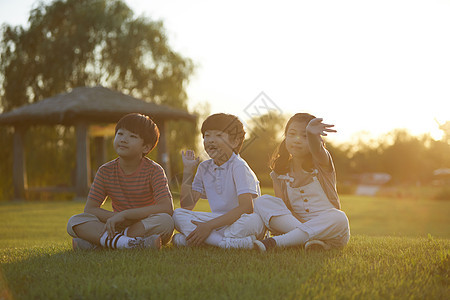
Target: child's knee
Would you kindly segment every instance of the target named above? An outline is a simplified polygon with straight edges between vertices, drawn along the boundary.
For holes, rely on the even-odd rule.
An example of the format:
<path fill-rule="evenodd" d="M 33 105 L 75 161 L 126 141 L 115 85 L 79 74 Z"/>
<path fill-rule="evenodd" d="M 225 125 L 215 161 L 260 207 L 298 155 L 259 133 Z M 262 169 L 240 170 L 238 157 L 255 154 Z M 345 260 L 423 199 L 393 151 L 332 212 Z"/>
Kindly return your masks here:
<path fill-rule="evenodd" d="M 279 198 L 269 195 L 263 195 L 254 200 L 254 208 L 255 212 L 261 211 L 272 210 L 279 207 L 283 207 L 285 206 L 282 200 Z"/>
<path fill-rule="evenodd" d="M 165 213 L 157 213 L 159 214 L 150 215 L 148 218 L 141 220 L 142 223 L 146 232 L 146 236 L 148 233 L 153 234 L 165 234 L 171 232 L 173 232 L 174 226 L 174 222 L 172 218 L 169 214 Z"/>
<path fill-rule="evenodd" d="M 73 228 L 78 225 L 83 224 L 87 222 L 94 221 L 99 221 L 99 219 L 94 215 L 87 213 L 82 213 L 80 214 L 74 215 L 68 220 L 67 227 L 67 231 L 70 236 L 74 237 L 78 237 Z"/>
<path fill-rule="evenodd" d="M 178 208 L 174 210 L 172 218 L 173 218 L 174 225 L 177 230 L 181 227 L 185 220 L 190 219 L 192 218 L 190 213 L 191 211 L 182 208 Z"/>
<path fill-rule="evenodd" d="M 254 200 L 254 208 L 255 210 L 261 207 L 265 207 L 268 202 L 270 202 L 270 195 L 262 195 Z"/>
<path fill-rule="evenodd" d="M 335 231 L 337 243 L 335 244 L 338 246 L 343 246 L 347 244 L 349 240 L 350 236 L 350 231 L 348 219 L 346 215 L 343 211 L 337 210 L 335 210 L 333 214 L 334 227 L 334 231 Z"/>
<path fill-rule="evenodd" d="M 241 216 L 238 220 L 226 228 L 225 233 L 224 233 L 226 237 L 240 238 L 252 235 L 254 235 L 258 237 L 264 234 L 265 230 L 265 227 L 263 222 L 259 215 L 255 213 L 251 214 L 245 214 Z"/>
<path fill-rule="evenodd" d="M 158 214 L 157 219 L 160 225 L 160 235 L 162 239 L 162 244 L 167 244 L 170 240 L 173 234 L 174 228 L 174 222 L 173 218 L 169 214 L 163 213 L 162 214 Z"/>
<path fill-rule="evenodd" d="M 75 216 L 77 215 L 73 216 L 68 220 L 67 226 L 66 230 L 67 228 L 67 232 L 70 236 L 74 237 L 77 237 L 76 233 L 73 231 L 73 227 L 76 226 L 74 220 L 76 220 Z"/>
<path fill-rule="evenodd" d="M 251 214 L 250 214 L 248 218 L 249 219 L 249 223 L 252 224 L 253 227 L 258 229 L 258 231 L 261 231 L 265 229 L 265 226 L 263 221 L 259 215 L 255 213 Z"/>
<path fill-rule="evenodd" d="M 180 215 L 184 215 L 189 214 L 193 211 L 186 209 L 182 208 L 178 208 L 174 210 L 173 216 L 178 215 L 178 216 Z"/>
<path fill-rule="evenodd" d="M 334 215 L 334 219 L 337 226 L 343 230 L 348 230 L 349 226 L 349 222 L 347 217 L 345 213 L 343 211 L 337 210 L 336 211 Z"/>
<path fill-rule="evenodd" d="M 174 222 L 173 218 L 169 214 L 163 213 L 162 214 L 158 214 L 157 219 L 161 226 L 162 231 L 167 234 L 170 233 L 170 234 L 173 232 L 174 228 Z"/>
<path fill-rule="evenodd" d="M 166 244 L 170 239 L 173 233 L 174 227 L 174 222 L 172 218 L 169 214 L 163 213 L 159 213 L 149 216 L 148 218 L 141 220 L 144 227 L 144 231 L 143 235 L 146 236 L 154 235 L 156 234 L 161 236 L 163 244 Z"/>

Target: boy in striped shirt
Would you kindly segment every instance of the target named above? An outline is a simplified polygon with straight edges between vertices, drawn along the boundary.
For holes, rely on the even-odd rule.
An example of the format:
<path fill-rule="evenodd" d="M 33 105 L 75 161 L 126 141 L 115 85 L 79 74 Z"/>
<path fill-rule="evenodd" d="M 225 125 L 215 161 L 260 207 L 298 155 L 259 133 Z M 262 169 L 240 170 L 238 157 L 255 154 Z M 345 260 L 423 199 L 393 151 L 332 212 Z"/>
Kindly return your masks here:
<path fill-rule="evenodd" d="M 94 249 L 99 247 L 115 249 L 134 248 L 159 248 L 170 240 L 174 229 L 174 224 L 171 216 L 173 212 L 173 200 L 163 168 L 158 164 L 145 156 L 157 145 L 159 137 L 159 131 L 155 123 L 147 116 L 135 113 L 124 116 L 118 123 L 115 129 L 114 148 L 119 157 L 100 167 L 91 186 L 83 214 L 73 215 L 68 222 L 67 231 L 73 238 L 73 249 Z M 107 197 L 111 198 L 113 212 L 101 208 Z"/>

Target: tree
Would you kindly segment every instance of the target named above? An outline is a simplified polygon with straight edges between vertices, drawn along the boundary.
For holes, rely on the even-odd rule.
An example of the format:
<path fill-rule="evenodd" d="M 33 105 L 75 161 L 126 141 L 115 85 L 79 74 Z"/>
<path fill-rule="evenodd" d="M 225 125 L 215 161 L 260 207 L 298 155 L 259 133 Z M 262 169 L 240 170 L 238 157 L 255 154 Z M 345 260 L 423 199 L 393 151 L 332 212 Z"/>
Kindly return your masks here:
<path fill-rule="evenodd" d="M 255 117 L 248 121 L 248 127 L 246 128 L 247 138 L 244 142 L 241 152 L 241 155 L 247 162 L 256 174 L 260 181 L 262 186 L 272 187 L 272 181 L 269 175 L 271 171 L 269 167 L 270 160 L 273 153 L 283 138 L 284 130 L 287 120 L 287 116 L 268 112 L 270 113 Z"/>
<path fill-rule="evenodd" d="M 187 110 L 187 95 L 185 89 L 194 68 L 193 62 L 174 51 L 169 46 L 163 23 L 143 17 L 135 17 L 133 12 L 122 0 L 56 0 L 48 5 L 41 3 L 30 12 L 28 27 L 2 25 L 0 47 L 0 111 L 9 111 L 17 107 L 44 99 L 80 86 L 92 86 L 101 85 L 149 101 Z M 30 185 L 58 184 L 63 177 L 70 181 L 71 168 L 67 162 L 73 162 L 74 133 L 72 128 L 33 128 L 33 134 L 27 134 L 27 170 L 30 177 L 41 172 L 42 163 L 49 157 L 55 157 L 46 176 L 40 176 L 30 181 Z M 179 155 L 181 143 L 195 139 L 194 124 L 178 124 L 182 121 L 168 124 L 168 140 L 170 147 L 171 156 Z M 11 141 L 11 130 L 0 130 L 0 141 Z M 4 195 L 9 195 L 10 184 L 4 185 L 2 180 L 0 191 Z M 7 148 L 5 156 L 8 160 L 7 165 L 11 164 L 11 149 Z M 41 137 L 45 135 L 52 138 L 43 145 Z M 10 176 L 10 172 L 0 176 Z"/>
<path fill-rule="evenodd" d="M 446 122 L 442 124 L 438 123 L 439 127 L 439 129 L 443 131 L 443 134 L 442 141 L 446 143 L 450 143 L 450 121 L 446 121 Z"/>
<path fill-rule="evenodd" d="M 391 184 L 406 184 L 429 183 L 433 178 L 433 171 L 440 168 L 448 168 L 450 165 L 450 160 L 448 154 L 450 150 L 450 144 L 443 141 L 436 141 L 432 139 L 430 135 L 416 136 L 411 135 L 407 130 L 401 129 L 397 129 L 380 137 L 378 140 L 370 139 L 363 139 L 363 135 L 355 141 L 344 144 L 332 149 L 331 153 L 333 154 L 338 176 L 338 179 L 345 180 L 350 179 L 354 175 L 373 172 L 382 172 L 390 174 L 392 177 Z"/>
<path fill-rule="evenodd" d="M 32 102 L 64 92 L 73 87 L 101 85 L 127 93 L 140 98 L 181 108 L 186 108 L 186 99 L 185 86 L 193 70 L 193 64 L 190 59 L 184 58 L 169 47 L 162 22 L 156 22 L 143 18 L 135 18 L 131 9 L 120 0 L 58 0 L 48 5 L 41 4 L 31 12 L 29 19 L 29 28 L 15 27 L 4 25 L 2 31 L 0 71 L 3 76 L 1 105 L 5 111 Z"/>
<path fill-rule="evenodd" d="M 392 175 L 393 180 L 397 182 L 408 183 L 414 183 L 422 179 L 425 174 L 426 163 L 425 163 L 424 159 L 426 151 L 425 143 L 418 138 L 411 135 L 405 130 L 393 130 L 386 138 L 393 141 L 391 145 L 386 145 L 381 156 L 381 165 L 386 172 Z"/>

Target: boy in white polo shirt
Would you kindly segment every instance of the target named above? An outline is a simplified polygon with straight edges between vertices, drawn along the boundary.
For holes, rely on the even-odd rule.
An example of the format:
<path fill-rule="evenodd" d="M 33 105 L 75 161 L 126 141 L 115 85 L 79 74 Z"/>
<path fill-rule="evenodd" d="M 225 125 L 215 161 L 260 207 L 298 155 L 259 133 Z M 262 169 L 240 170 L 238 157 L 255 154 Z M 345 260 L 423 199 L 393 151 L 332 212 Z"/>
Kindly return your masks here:
<path fill-rule="evenodd" d="M 191 149 L 182 153 L 184 169 L 180 200 L 181 207 L 175 210 L 173 216 L 176 228 L 180 233 L 175 235 L 172 240 L 176 246 L 197 246 L 205 244 L 226 248 L 253 248 L 253 241 L 262 238 L 265 232 L 265 227 L 259 215 L 253 213 L 253 199 L 260 196 L 259 182 L 256 176 L 245 161 L 238 155 L 242 146 L 245 134 L 242 122 L 234 115 L 220 113 L 209 116 L 204 122 L 201 129 L 205 151 L 212 158 L 199 164 L 199 160 Z M 200 197 L 208 200 L 212 212 L 204 212 L 192 211 Z"/>

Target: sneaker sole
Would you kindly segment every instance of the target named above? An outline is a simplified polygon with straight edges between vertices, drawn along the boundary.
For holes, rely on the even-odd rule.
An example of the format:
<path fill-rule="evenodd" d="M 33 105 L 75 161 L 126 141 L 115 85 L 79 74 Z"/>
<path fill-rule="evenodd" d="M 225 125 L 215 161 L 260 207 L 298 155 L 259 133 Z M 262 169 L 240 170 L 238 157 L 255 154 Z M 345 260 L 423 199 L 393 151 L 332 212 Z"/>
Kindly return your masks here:
<path fill-rule="evenodd" d="M 305 251 L 325 251 L 330 249 L 331 247 L 320 241 L 311 241 L 313 242 L 308 242 L 305 246 Z"/>
<path fill-rule="evenodd" d="M 72 239 L 72 248 L 74 251 L 83 250 L 97 250 L 98 248 L 98 247 L 89 243 L 89 245 L 88 246 L 84 245 L 83 247 L 82 242 L 80 245 L 77 241 L 77 239 L 73 238 Z M 87 241 L 86 243 L 88 243 Z"/>
<path fill-rule="evenodd" d="M 258 240 L 256 240 L 252 243 L 254 244 L 254 249 L 256 249 L 260 251 L 261 252 L 266 252 L 266 248 L 262 242 Z"/>
<path fill-rule="evenodd" d="M 79 249 L 75 240 L 72 238 L 72 249 L 75 250 L 79 250 Z"/>
<path fill-rule="evenodd" d="M 162 240 L 160 236 L 158 236 L 158 238 L 156 240 L 156 249 L 159 249 L 157 250 L 161 249 L 162 245 Z"/>
<path fill-rule="evenodd" d="M 160 236 L 158 236 L 158 237 L 154 239 L 154 240 L 149 243 L 151 244 L 145 244 L 145 248 L 157 249 L 157 250 L 161 249 L 162 245 L 162 240 Z"/>
<path fill-rule="evenodd" d="M 316 244 L 314 244 L 310 246 L 305 249 L 307 251 L 325 251 L 325 249 L 322 245 Z"/>
<path fill-rule="evenodd" d="M 173 235 L 172 240 L 172 245 L 176 247 L 186 247 L 187 245 L 185 237 L 183 241 L 184 242 L 177 241 L 180 239 L 176 237 L 180 234 L 182 233 L 176 233 L 178 234 Z"/>

